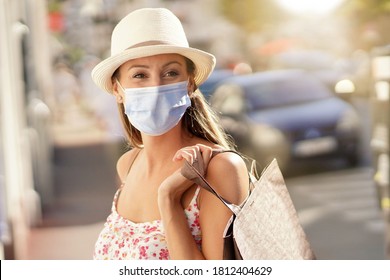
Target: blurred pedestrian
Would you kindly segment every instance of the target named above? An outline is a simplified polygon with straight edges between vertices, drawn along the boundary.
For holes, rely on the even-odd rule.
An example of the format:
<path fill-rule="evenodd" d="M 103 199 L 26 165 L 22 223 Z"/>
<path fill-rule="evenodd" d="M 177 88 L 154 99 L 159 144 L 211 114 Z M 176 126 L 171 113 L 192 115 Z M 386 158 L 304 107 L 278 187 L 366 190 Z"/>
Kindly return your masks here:
<path fill-rule="evenodd" d="M 92 72 L 92 77 L 98 86 L 116 97 L 125 130 L 131 149 L 118 160 L 117 169 L 122 185 L 115 195 L 112 210 L 96 242 L 94 259 L 222 259 L 223 245 L 223 232 L 232 212 L 212 194 L 197 186 L 181 175 L 181 169 L 186 160 L 191 164 L 202 163 L 207 171 L 206 177 L 220 195 L 235 204 L 240 204 L 247 196 L 249 179 L 245 163 L 240 156 L 233 153 L 222 153 L 210 160 L 212 149 L 233 149 L 233 145 L 221 127 L 212 111 L 197 88 L 211 73 L 215 65 L 214 55 L 189 47 L 187 39 L 179 19 L 170 10 L 159 8 L 146 8 L 132 12 L 122 19 L 115 28 L 112 35 L 111 56 L 98 64 Z"/>

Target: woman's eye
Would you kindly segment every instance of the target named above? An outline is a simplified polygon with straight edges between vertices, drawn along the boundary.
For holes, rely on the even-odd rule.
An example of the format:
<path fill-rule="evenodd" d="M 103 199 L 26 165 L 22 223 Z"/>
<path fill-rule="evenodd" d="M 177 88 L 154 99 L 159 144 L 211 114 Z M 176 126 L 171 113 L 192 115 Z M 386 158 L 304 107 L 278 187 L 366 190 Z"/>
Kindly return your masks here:
<path fill-rule="evenodd" d="M 143 73 L 138 73 L 132 76 L 133 78 L 142 79 L 146 77 L 147 76 Z"/>
<path fill-rule="evenodd" d="M 174 77 L 179 75 L 180 74 L 176 71 L 168 71 L 166 74 L 166 76 L 170 77 Z"/>

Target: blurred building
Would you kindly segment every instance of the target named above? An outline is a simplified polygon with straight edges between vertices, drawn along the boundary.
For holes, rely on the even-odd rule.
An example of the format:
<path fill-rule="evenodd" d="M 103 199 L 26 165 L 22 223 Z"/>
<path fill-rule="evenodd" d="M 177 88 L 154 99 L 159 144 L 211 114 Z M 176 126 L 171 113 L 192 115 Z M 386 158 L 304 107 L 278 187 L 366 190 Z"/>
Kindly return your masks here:
<path fill-rule="evenodd" d="M 0 160 L 0 206 L 1 210 L 0 223 L 0 258 L 11 259 L 20 259 L 26 257 L 26 246 L 29 228 L 40 221 L 41 205 L 50 203 L 52 198 L 51 157 L 52 148 L 49 123 L 51 116 L 53 102 L 52 95 L 51 59 L 49 43 L 49 35 L 46 19 L 46 0 L 1 0 L 0 5 Z"/>
<path fill-rule="evenodd" d="M 389 117 L 390 83 L 390 45 L 386 46 L 378 47 L 372 50 L 372 90 L 370 98 L 372 106 L 372 129 L 371 146 L 374 160 L 373 161 L 373 166 L 375 174 L 374 179 L 377 189 L 379 204 L 384 213 L 387 228 L 386 231 L 386 254 L 387 258 L 390 258 L 390 190 L 389 177 L 390 173 L 389 160 L 390 154 L 389 145 L 390 147 L 389 136 L 390 124 Z"/>

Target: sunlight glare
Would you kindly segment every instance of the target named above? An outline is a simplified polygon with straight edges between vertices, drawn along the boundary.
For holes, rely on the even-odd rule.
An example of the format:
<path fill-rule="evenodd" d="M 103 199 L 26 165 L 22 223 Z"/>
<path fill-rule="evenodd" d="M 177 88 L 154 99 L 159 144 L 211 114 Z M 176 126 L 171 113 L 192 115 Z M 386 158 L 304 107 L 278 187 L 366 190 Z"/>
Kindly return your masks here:
<path fill-rule="evenodd" d="M 278 3 L 285 9 L 291 12 L 299 14 L 306 13 L 321 14 L 325 14 L 330 12 L 342 3 L 345 0 L 328 0 L 324 1 L 302 0 L 277 0 Z"/>

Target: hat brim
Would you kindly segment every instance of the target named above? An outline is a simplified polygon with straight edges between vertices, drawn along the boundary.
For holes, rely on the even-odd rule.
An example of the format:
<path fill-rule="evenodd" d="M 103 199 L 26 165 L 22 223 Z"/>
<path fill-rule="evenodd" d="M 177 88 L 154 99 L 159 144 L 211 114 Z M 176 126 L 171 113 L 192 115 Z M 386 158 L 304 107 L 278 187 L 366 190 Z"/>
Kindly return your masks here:
<path fill-rule="evenodd" d="M 124 63 L 130 60 L 138 58 L 151 56 L 161 54 L 166 54 L 173 53 L 182 55 L 194 62 L 196 68 L 194 80 L 198 86 L 204 82 L 209 77 L 215 66 L 215 57 L 209 53 L 193 48 L 168 45 L 153 45 L 149 46 L 145 46 L 134 48 L 130 48 L 118 54 L 112 56 L 102 61 L 94 67 L 91 74 L 94 82 L 103 90 L 109 93 L 113 91 L 111 78 L 114 72 Z"/>

